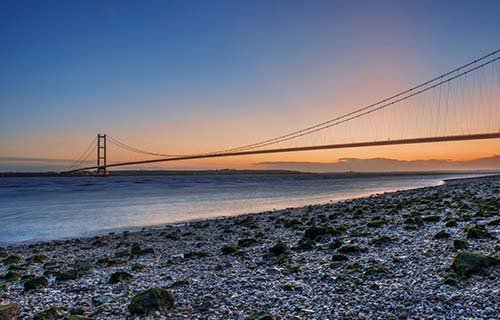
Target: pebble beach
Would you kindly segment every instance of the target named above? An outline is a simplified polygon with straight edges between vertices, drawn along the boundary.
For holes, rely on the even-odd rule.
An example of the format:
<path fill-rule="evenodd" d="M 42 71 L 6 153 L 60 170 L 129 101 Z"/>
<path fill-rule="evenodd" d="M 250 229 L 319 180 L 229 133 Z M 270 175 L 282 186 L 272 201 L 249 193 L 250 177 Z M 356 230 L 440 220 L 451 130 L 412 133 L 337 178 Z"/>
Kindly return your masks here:
<path fill-rule="evenodd" d="M 500 176 L 449 181 L 444 185 L 381 194 L 339 202 L 148 228 L 138 231 L 125 231 L 90 237 L 0 247 L 0 319 L 250 319 L 500 319 Z"/>

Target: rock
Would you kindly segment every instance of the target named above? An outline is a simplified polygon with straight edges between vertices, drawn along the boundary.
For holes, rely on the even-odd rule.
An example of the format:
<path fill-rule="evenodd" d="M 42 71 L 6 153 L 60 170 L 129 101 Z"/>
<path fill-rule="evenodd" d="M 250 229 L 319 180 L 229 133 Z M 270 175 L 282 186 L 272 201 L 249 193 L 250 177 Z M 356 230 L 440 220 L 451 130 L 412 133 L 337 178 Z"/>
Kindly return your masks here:
<path fill-rule="evenodd" d="M 134 263 L 131 267 L 132 270 L 135 271 L 142 271 L 146 269 L 146 265 L 139 263 Z"/>
<path fill-rule="evenodd" d="M 403 226 L 404 229 L 407 230 L 416 230 L 417 228 L 415 224 L 405 223 Z"/>
<path fill-rule="evenodd" d="M 96 320 L 93 318 L 91 318 L 78 315 L 70 315 L 66 317 L 65 316 L 65 320 Z"/>
<path fill-rule="evenodd" d="M 141 247 L 139 243 L 133 243 L 130 249 L 130 253 L 133 255 L 140 255 L 141 251 Z"/>
<path fill-rule="evenodd" d="M 293 248 L 295 250 L 310 250 L 315 248 L 316 244 L 315 242 L 309 239 L 302 238 Z"/>
<path fill-rule="evenodd" d="M 244 239 L 239 239 L 237 245 L 240 247 L 248 247 L 257 243 L 257 242 L 255 238 L 242 238 Z"/>
<path fill-rule="evenodd" d="M 465 276 L 469 276 L 473 274 L 485 274 L 493 267 L 497 267 L 500 263 L 500 259 L 494 256 L 490 256 L 475 252 L 461 252 L 453 259 L 452 266 L 457 274 Z"/>
<path fill-rule="evenodd" d="M 29 258 L 26 260 L 30 263 L 42 263 L 48 258 L 44 255 L 34 255 Z"/>
<path fill-rule="evenodd" d="M 434 235 L 434 239 L 445 239 L 450 237 L 450 234 L 444 230 L 441 230 Z"/>
<path fill-rule="evenodd" d="M 448 273 L 444 278 L 444 283 L 451 286 L 457 286 L 460 281 L 460 277 L 455 273 Z"/>
<path fill-rule="evenodd" d="M 5 280 L 10 282 L 11 281 L 16 281 L 20 279 L 22 275 L 19 273 L 14 271 L 10 271 L 6 274 L 5 275 Z"/>
<path fill-rule="evenodd" d="M 181 237 L 180 233 L 176 231 L 172 231 L 174 232 L 167 233 L 165 236 L 166 239 L 175 240 L 179 240 Z"/>
<path fill-rule="evenodd" d="M 383 235 L 384 236 L 378 236 L 371 239 L 370 244 L 377 246 L 379 246 L 387 244 L 393 241 L 393 239 L 387 236 Z"/>
<path fill-rule="evenodd" d="M 468 247 L 468 242 L 466 240 L 462 239 L 454 239 L 453 241 L 453 245 L 456 250 L 464 249 Z"/>
<path fill-rule="evenodd" d="M 88 260 L 82 260 L 75 262 L 73 265 L 73 269 L 77 270 L 80 275 L 90 273 L 94 267 L 94 265 L 92 261 Z"/>
<path fill-rule="evenodd" d="M 5 265 L 11 265 L 19 263 L 21 260 L 21 256 L 11 255 L 2 260 L 2 263 Z"/>
<path fill-rule="evenodd" d="M 492 220 L 488 222 L 487 221 L 487 225 L 491 226 L 495 226 L 500 224 L 500 218 Z"/>
<path fill-rule="evenodd" d="M 367 223 L 367 226 L 373 228 L 377 228 L 382 226 L 383 225 L 387 224 L 387 220 L 383 219 L 382 219 L 379 217 L 373 217 L 372 220 Z"/>
<path fill-rule="evenodd" d="M 357 253 L 365 251 L 365 249 L 359 246 L 351 244 L 343 244 L 337 251 L 340 253 Z"/>
<path fill-rule="evenodd" d="M 452 218 L 453 219 L 449 219 L 445 224 L 446 227 L 453 227 L 457 226 L 457 220 Z"/>
<path fill-rule="evenodd" d="M 246 317 L 245 320 L 273 320 L 275 319 L 273 315 L 268 312 L 262 311 L 258 312 L 257 312 Z"/>
<path fill-rule="evenodd" d="M 152 248 L 146 248 L 142 250 L 141 250 L 139 255 L 155 254 L 154 253 L 154 249 Z"/>
<path fill-rule="evenodd" d="M 328 234 L 328 230 L 326 227 L 318 226 L 312 226 L 305 230 L 305 232 L 303 236 L 304 239 L 308 239 L 314 241 L 316 241 L 325 236 Z"/>
<path fill-rule="evenodd" d="M 239 248 L 238 247 L 236 244 L 230 243 L 221 248 L 221 252 L 224 254 L 232 254 L 237 252 Z"/>
<path fill-rule="evenodd" d="M 72 270 L 69 270 L 58 272 L 55 273 L 55 277 L 57 281 L 61 281 L 76 280 L 80 275 L 79 276 L 79 271 L 74 269 L 70 269 Z"/>
<path fill-rule="evenodd" d="M 48 285 L 48 280 L 44 276 L 40 276 L 38 277 L 33 277 L 29 279 L 24 282 L 24 289 L 27 290 L 35 290 L 44 287 Z"/>
<path fill-rule="evenodd" d="M 151 313 L 155 311 L 165 311 L 172 308 L 174 304 L 174 298 L 171 292 L 165 290 L 160 288 L 153 288 L 144 291 L 136 295 L 132 300 L 128 307 L 131 314 L 144 314 Z"/>
<path fill-rule="evenodd" d="M 274 246 L 269 249 L 269 250 L 273 255 L 278 256 L 282 254 L 288 254 L 290 251 L 289 247 L 281 240 L 279 240 Z"/>
<path fill-rule="evenodd" d="M 487 230 L 486 229 L 484 225 L 474 224 L 476 225 L 471 225 L 466 227 L 464 230 L 466 233 L 468 239 L 490 238 L 491 236 Z"/>
<path fill-rule="evenodd" d="M 52 307 L 39 313 L 35 315 L 33 319 L 36 320 L 53 320 L 62 319 L 64 316 L 64 310 L 60 307 Z"/>
<path fill-rule="evenodd" d="M 333 262 L 346 261 L 350 259 L 346 256 L 342 254 L 333 254 L 332 256 L 332 260 Z"/>
<path fill-rule="evenodd" d="M 437 215 L 427 215 L 429 216 L 424 216 L 422 217 L 422 221 L 427 222 L 437 222 L 441 220 L 441 218 Z"/>
<path fill-rule="evenodd" d="M 122 271 L 117 271 L 119 272 L 114 272 L 111 276 L 108 282 L 110 284 L 115 284 L 121 282 L 125 282 L 129 281 L 133 279 L 133 276 L 130 274 L 126 272 Z"/>
<path fill-rule="evenodd" d="M 15 319 L 18 313 L 19 309 L 19 305 L 15 303 L 10 303 L 12 304 L 0 305 L 0 320 L 10 320 Z"/>

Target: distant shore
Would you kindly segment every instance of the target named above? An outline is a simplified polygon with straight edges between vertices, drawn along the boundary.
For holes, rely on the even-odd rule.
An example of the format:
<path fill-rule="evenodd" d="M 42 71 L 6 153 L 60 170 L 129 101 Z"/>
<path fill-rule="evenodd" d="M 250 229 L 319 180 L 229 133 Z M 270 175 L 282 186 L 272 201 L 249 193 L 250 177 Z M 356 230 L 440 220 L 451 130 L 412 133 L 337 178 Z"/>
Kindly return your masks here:
<path fill-rule="evenodd" d="M 1 305 L 16 310 L 19 319 L 29 319 L 52 306 L 60 309 L 50 311 L 67 316 L 71 314 L 97 319 L 123 319 L 144 311 L 151 316 L 167 319 L 323 319 L 355 318 L 359 319 L 444 318 L 490 319 L 498 315 L 498 288 L 500 284 L 494 255 L 500 250 L 499 242 L 500 176 L 449 180 L 444 185 L 390 193 L 322 205 L 314 205 L 249 215 L 213 219 L 145 229 L 137 232 L 122 232 L 93 237 L 9 246 L 0 250 L 3 261 L 0 271 Z M 491 262 L 491 266 L 465 271 L 452 259 L 466 258 L 469 251 Z M 148 306 L 137 306 L 134 296 L 142 292 L 155 301 Z M 155 300 L 153 293 L 166 296 Z"/>
<path fill-rule="evenodd" d="M 500 174 L 497 170 L 455 170 L 433 171 L 416 171 L 360 172 L 309 172 L 286 170 L 272 170 L 220 169 L 218 170 L 118 170 L 110 171 L 111 176 L 149 176 L 202 175 L 247 175 L 270 174 L 274 175 L 305 174 L 329 175 L 342 177 L 355 176 L 379 176 L 383 175 L 387 176 L 410 175 L 463 174 Z M 87 171 L 68 174 L 64 174 L 52 172 L 0 172 L 0 178 L 33 177 L 91 177 L 92 173 Z"/>

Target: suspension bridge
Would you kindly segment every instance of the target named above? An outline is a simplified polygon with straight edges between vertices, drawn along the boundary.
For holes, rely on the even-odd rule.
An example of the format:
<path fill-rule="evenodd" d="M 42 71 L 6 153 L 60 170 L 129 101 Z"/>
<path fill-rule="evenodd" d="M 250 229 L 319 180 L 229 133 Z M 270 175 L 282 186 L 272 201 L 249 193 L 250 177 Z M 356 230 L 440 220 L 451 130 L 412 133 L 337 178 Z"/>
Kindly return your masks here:
<path fill-rule="evenodd" d="M 132 146 L 105 134 L 98 134 L 89 146 L 70 167 L 59 173 L 70 174 L 81 171 L 91 171 L 98 175 L 107 175 L 107 168 L 196 159 L 227 157 L 290 152 L 397 145 L 492 139 L 500 139 L 500 49 L 479 58 L 429 80 L 380 100 L 333 118 L 305 128 L 257 142 L 220 150 L 185 154 L 152 152 Z M 110 146 L 147 158 L 124 161 L 109 162 L 108 150 Z M 88 165 L 89 157 L 96 152 L 98 156 L 95 165 Z M 319 138 L 323 140 L 329 139 L 330 143 L 312 143 Z"/>

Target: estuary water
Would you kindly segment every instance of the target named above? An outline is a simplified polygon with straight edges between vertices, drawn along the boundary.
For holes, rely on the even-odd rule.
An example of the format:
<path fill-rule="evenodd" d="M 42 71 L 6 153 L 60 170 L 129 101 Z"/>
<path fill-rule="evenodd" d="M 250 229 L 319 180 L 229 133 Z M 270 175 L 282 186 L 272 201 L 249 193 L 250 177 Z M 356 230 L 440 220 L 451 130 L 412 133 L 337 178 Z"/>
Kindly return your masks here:
<path fill-rule="evenodd" d="M 50 240 L 89 235 L 117 230 L 179 222 L 191 220 L 233 215 L 336 201 L 378 193 L 442 184 L 444 179 L 474 176 L 466 174 L 449 174 L 340 176 L 331 174 L 236 174 L 232 175 L 128 176 L 111 176 L 107 178 L 83 177 L 5 178 L 0 178 L 0 244 L 30 241 Z"/>

